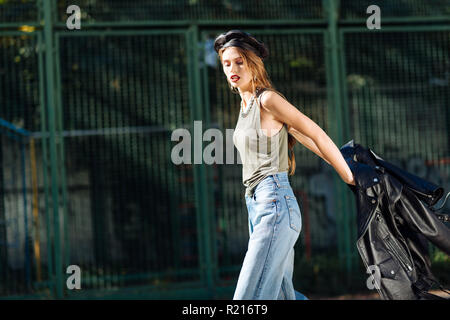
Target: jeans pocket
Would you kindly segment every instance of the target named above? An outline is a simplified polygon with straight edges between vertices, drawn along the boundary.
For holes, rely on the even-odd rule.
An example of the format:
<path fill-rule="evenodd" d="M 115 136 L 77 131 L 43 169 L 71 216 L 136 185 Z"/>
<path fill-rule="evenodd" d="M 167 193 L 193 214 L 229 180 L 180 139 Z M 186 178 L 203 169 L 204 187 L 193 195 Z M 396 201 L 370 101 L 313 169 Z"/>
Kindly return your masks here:
<path fill-rule="evenodd" d="M 255 190 L 253 197 L 256 203 L 271 203 L 275 201 L 277 196 L 273 186 L 264 186 L 264 187 L 257 190 Z"/>
<path fill-rule="evenodd" d="M 295 231 L 300 232 L 301 230 L 302 224 L 300 208 L 298 204 L 297 200 L 294 196 L 288 195 L 284 195 L 285 200 L 287 205 L 289 218 L 289 224 L 291 228 Z"/>

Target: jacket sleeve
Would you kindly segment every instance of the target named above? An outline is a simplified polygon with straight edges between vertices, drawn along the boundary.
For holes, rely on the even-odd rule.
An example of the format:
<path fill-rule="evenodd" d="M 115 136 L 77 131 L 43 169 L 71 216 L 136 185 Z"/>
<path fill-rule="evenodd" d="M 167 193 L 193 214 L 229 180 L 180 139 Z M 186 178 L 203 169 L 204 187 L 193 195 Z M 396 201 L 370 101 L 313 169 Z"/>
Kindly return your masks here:
<path fill-rule="evenodd" d="M 414 231 L 423 235 L 436 246 L 450 256 L 450 229 L 436 217 L 436 215 L 421 202 L 413 192 L 404 186 L 401 195 L 394 204 L 395 208 L 395 213 L 400 215 L 405 221 L 408 226 Z"/>

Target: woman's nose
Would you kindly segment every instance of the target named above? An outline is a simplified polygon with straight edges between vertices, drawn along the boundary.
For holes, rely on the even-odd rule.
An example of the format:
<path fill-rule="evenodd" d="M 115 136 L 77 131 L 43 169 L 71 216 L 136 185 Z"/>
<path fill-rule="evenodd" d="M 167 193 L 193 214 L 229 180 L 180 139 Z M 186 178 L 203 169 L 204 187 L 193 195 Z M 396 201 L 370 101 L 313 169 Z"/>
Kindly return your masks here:
<path fill-rule="evenodd" d="M 237 70 L 237 64 L 232 64 L 231 67 L 231 72 L 234 73 L 236 73 L 233 71 Z"/>

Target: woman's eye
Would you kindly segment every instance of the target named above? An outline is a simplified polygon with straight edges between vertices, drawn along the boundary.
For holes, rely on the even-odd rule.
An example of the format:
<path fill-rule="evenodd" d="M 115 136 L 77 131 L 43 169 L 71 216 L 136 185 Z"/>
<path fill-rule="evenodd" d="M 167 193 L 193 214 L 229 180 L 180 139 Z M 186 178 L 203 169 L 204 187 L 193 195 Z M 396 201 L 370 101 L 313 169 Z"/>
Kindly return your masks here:
<path fill-rule="evenodd" d="M 244 63 L 241 61 L 238 62 L 236 62 L 236 64 L 241 65 Z M 225 63 L 224 66 L 226 67 L 230 66 L 230 63 Z"/>

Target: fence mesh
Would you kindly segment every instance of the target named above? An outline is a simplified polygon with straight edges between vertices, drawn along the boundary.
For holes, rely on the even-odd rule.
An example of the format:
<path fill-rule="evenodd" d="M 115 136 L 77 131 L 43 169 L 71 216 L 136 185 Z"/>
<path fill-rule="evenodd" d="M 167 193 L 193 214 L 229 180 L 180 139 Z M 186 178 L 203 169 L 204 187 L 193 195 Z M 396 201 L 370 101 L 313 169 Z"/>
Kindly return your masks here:
<path fill-rule="evenodd" d="M 366 11 L 367 8 L 372 5 L 377 5 L 380 9 L 381 22 L 385 18 L 425 18 L 440 17 L 444 16 L 448 17 L 450 14 L 450 1 L 446 0 L 433 0 L 429 1 L 425 0 L 401 0 L 395 1 L 383 0 L 379 0 L 375 2 L 370 0 L 355 1 L 349 0 L 340 0 L 340 17 L 345 20 L 360 19 L 366 19 L 369 15 Z"/>
<path fill-rule="evenodd" d="M 336 25 L 340 36 L 334 44 L 322 1 L 267 0 L 263 1 L 115 1 L 86 0 L 52 2 L 54 22 L 65 22 L 67 5 L 76 4 L 82 9 L 82 24 L 102 22 L 104 26 L 94 31 L 68 31 L 58 24 L 51 32 L 54 48 L 49 47 L 42 25 L 27 29 L 30 33 L 0 30 L 0 296 L 40 293 L 53 297 L 55 287 L 65 288 L 65 281 L 55 279 L 56 256 L 63 257 L 61 268 L 76 264 L 82 269 L 82 289 L 120 289 L 146 285 L 153 289 L 165 289 L 177 284 L 206 288 L 205 274 L 212 274 L 213 286 L 234 286 L 248 242 L 248 229 L 241 166 L 235 163 L 218 165 L 173 164 L 171 156 L 177 141 L 171 141 L 173 130 L 185 128 L 194 140 L 193 120 L 203 120 L 203 131 L 218 127 L 226 139 L 226 129 L 234 129 L 239 111 L 239 97 L 231 93 L 212 45 L 215 36 L 224 31 L 203 25 L 177 29 L 170 28 L 152 29 L 134 26 L 113 31 L 106 29 L 119 26 L 119 22 L 139 23 L 152 21 L 193 20 L 243 20 L 282 22 L 287 19 L 310 20 L 323 23 L 308 29 L 295 25 L 267 30 L 265 22 L 247 30 L 269 45 L 270 55 L 265 64 L 273 84 L 289 101 L 328 133 L 347 131 L 343 126 L 348 123 L 348 137 L 372 149 L 384 158 L 407 170 L 449 189 L 449 41 L 448 24 L 411 26 L 406 18 L 448 16 L 449 1 L 378 1 L 383 17 L 400 18 L 404 26 L 374 32 Z M 339 212 L 339 190 L 333 183 L 334 169 L 298 143 L 295 147 L 296 173 L 289 179 L 302 211 L 303 223 L 301 236 L 296 246 L 296 266 L 303 265 L 305 258 L 323 257 L 322 261 L 331 261 L 344 237 L 352 246 L 356 236 L 356 224 L 339 229 L 337 218 L 348 213 Z M 19 24 L 37 20 L 43 1 L 0 0 L 0 24 Z M 339 19 L 348 21 L 367 17 L 366 8 L 373 3 L 341 0 Z M 328 278 L 315 264 L 310 274 L 296 267 L 295 274 L 299 284 L 309 283 L 311 291 Z M 337 118 L 333 92 L 338 89 L 343 97 L 343 119 Z M 343 59 L 336 64 L 331 62 L 332 50 Z M 331 73 L 338 73 L 343 83 L 332 83 Z M 54 252 L 53 245 L 60 240 L 62 250 Z M 55 60 L 42 58 L 49 52 L 54 53 Z M 49 124 L 55 128 L 54 136 L 49 135 Z M 197 59 L 199 68 L 195 69 L 192 62 Z"/>
<path fill-rule="evenodd" d="M 173 20 L 175 16 L 179 20 L 199 19 L 202 20 L 218 20 L 257 19 L 318 19 L 323 17 L 321 1 L 311 0 L 303 0 L 299 1 L 289 0 L 279 0 L 253 1 L 249 0 L 239 1 L 216 1 L 198 0 L 194 1 L 184 0 L 140 1 L 127 2 L 114 0 L 115 1 L 94 1 L 90 0 L 78 1 L 66 0 L 68 1 L 58 1 L 58 9 L 60 21 L 64 21 L 68 18 L 64 11 L 68 6 L 73 4 L 78 5 L 83 13 L 82 17 L 88 22 L 121 21 L 132 21 Z"/>
<path fill-rule="evenodd" d="M 114 280 L 127 285 L 135 283 L 178 282 L 182 279 L 198 279 L 199 256 L 197 243 L 196 206 L 194 202 L 192 169 L 189 165 L 174 166 L 171 160 L 171 128 L 188 127 L 190 118 L 188 103 L 188 85 L 186 69 L 186 46 L 184 35 L 168 35 L 62 37 L 60 43 L 62 98 L 65 132 L 65 164 L 68 180 L 68 209 L 70 229 L 70 261 L 80 265 L 92 278 L 92 286 L 97 288 L 116 284 Z"/>
<path fill-rule="evenodd" d="M 0 84 L 0 127 L 1 155 L 0 186 L 1 202 L 0 206 L 1 262 L 1 295 L 18 295 L 34 292 L 48 292 L 49 268 L 49 245 L 47 229 L 50 221 L 46 209 L 48 205 L 45 194 L 44 171 L 41 138 L 32 138 L 31 133 L 41 131 L 41 101 L 40 88 L 43 84 L 41 79 L 42 71 L 39 67 L 39 35 L 0 34 L 0 73 L 2 80 Z"/>
<path fill-rule="evenodd" d="M 39 74 L 38 47 L 39 49 L 37 36 L 21 35 L 4 35 L 0 34 L 0 75 L 3 80 L 0 84 L 0 95 L 1 99 L 0 110 L 1 118 L 21 128 L 31 131 L 39 131 L 41 123 L 39 86 L 40 82 Z"/>
<path fill-rule="evenodd" d="M 413 32 L 394 31 L 373 34 L 365 32 L 352 32 L 344 33 L 347 93 L 351 136 L 370 147 L 381 157 L 416 175 L 443 187 L 447 193 L 450 188 L 450 112 L 449 108 L 450 62 L 448 54 L 449 40 L 449 31 L 419 31 Z M 445 210 L 450 207 L 447 202 Z"/>
<path fill-rule="evenodd" d="M 0 3 L 0 23 L 7 23 L 30 22 L 37 22 L 38 18 L 38 2 L 35 0 L 2 0 Z"/>
<path fill-rule="evenodd" d="M 400 32 L 366 33 L 345 33 L 345 56 L 346 62 L 350 121 L 354 138 L 365 142 L 387 158 L 401 162 L 415 158 L 422 159 L 422 164 L 426 161 L 437 161 L 449 157 L 449 145 L 448 138 L 449 128 L 448 91 L 450 72 L 450 61 L 448 55 L 449 40 L 447 31 Z"/>

